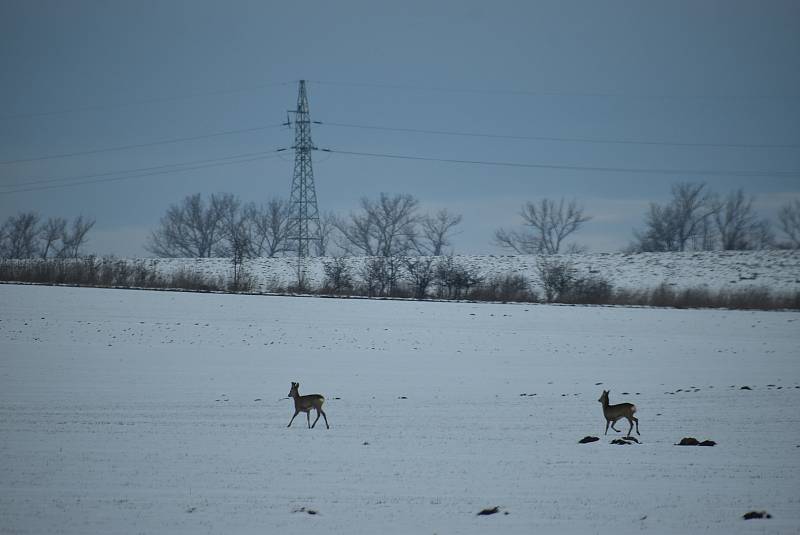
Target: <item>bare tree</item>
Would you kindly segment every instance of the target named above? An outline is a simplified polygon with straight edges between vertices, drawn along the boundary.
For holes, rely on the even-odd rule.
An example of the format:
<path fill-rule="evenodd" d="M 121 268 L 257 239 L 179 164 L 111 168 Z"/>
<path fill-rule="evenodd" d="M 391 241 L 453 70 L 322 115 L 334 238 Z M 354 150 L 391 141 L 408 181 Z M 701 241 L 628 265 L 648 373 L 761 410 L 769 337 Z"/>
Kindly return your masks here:
<path fill-rule="evenodd" d="M 38 255 L 38 246 L 37 239 L 39 234 L 38 230 L 39 216 L 34 212 L 22 212 L 15 216 L 10 216 L 3 225 L 0 234 L 3 238 L 0 242 L 0 256 L 7 258 L 21 259 L 26 258 L 32 258 Z"/>
<path fill-rule="evenodd" d="M 229 285 L 229 290 L 236 292 L 241 291 L 246 291 L 250 289 L 250 280 L 244 268 L 244 262 L 252 249 L 250 238 L 245 219 L 239 219 L 230 224 L 228 230 L 228 237 L 229 251 L 233 268 L 233 279 Z"/>
<path fill-rule="evenodd" d="M 316 255 L 321 257 L 328 256 L 331 251 L 331 243 L 336 226 L 335 227 L 336 218 L 331 212 L 321 214 L 319 221 L 319 239 L 315 241 L 315 249 Z"/>
<path fill-rule="evenodd" d="M 244 207 L 244 219 L 248 221 L 251 235 L 251 245 L 250 256 L 255 257 L 274 257 L 289 250 L 290 246 L 288 239 L 290 228 L 290 205 L 285 199 L 272 198 L 265 205 L 257 206 L 253 202 Z"/>
<path fill-rule="evenodd" d="M 41 248 L 41 258 L 47 258 L 51 255 L 58 256 L 60 251 L 60 247 L 56 247 L 58 243 L 66 233 L 66 219 L 59 217 L 54 218 L 50 217 L 41 227 L 39 233 L 40 238 L 44 243 Z"/>
<path fill-rule="evenodd" d="M 566 204 L 563 198 L 557 203 L 550 199 L 544 198 L 537 204 L 529 201 L 523 205 L 520 215 L 523 219 L 524 229 L 520 231 L 500 229 L 495 232 L 495 240 L 498 245 L 511 249 L 520 254 L 535 254 L 539 253 L 556 254 L 560 252 L 563 243 L 566 238 L 581 228 L 590 218 L 584 214 L 584 209 L 573 200 Z"/>
<path fill-rule="evenodd" d="M 0 258 L 6 258 L 6 248 L 8 236 L 8 229 L 5 221 L 4 224 L 0 225 Z"/>
<path fill-rule="evenodd" d="M 405 258 L 404 263 L 407 278 L 411 284 L 415 299 L 424 299 L 427 295 L 429 289 L 435 278 L 436 274 L 433 255 L 425 257 Z"/>
<path fill-rule="evenodd" d="M 645 226 L 646 230 L 644 232 L 634 231 L 636 242 L 631 247 L 632 250 L 645 252 L 657 252 L 674 251 L 678 250 L 677 241 L 674 212 L 671 206 L 661 206 L 654 203 L 651 203 L 645 216 Z"/>
<path fill-rule="evenodd" d="M 785 247 L 793 249 L 800 249 L 800 199 L 796 199 L 780 207 L 779 212 L 778 211 L 779 228 L 787 240 Z"/>
<path fill-rule="evenodd" d="M 673 212 L 676 218 L 674 227 L 677 233 L 677 240 L 680 251 L 685 250 L 688 242 L 697 235 L 702 225 L 714 212 L 713 195 L 705 191 L 705 184 L 680 183 L 672 187 L 673 199 Z"/>
<path fill-rule="evenodd" d="M 416 226 L 419 220 L 417 213 L 418 200 L 411 195 L 401 194 L 391 196 L 382 192 L 378 200 L 361 199 L 361 212 L 352 213 L 346 218 L 335 220 L 334 224 L 343 238 L 341 247 L 350 254 L 360 254 L 366 256 L 386 257 L 401 256 L 414 248 L 417 236 Z"/>
<path fill-rule="evenodd" d="M 707 228 L 708 220 L 715 212 L 714 199 L 713 195 L 705 191 L 705 184 L 679 183 L 672 186 L 672 199 L 665 205 L 651 204 L 645 218 L 645 228 L 644 232 L 635 231 L 636 241 L 633 250 L 654 252 L 665 251 L 684 251 L 691 244 L 702 240 L 703 230 Z"/>
<path fill-rule="evenodd" d="M 241 203 L 233 194 L 227 193 L 212 195 L 209 205 L 209 209 L 214 211 L 220 222 L 222 237 L 213 248 L 213 256 L 222 257 L 232 257 L 236 255 L 235 248 L 239 248 L 242 259 L 249 257 L 251 242 L 247 221 L 242 217 L 240 208 Z"/>
<path fill-rule="evenodd" d="M 80 249 L 87 241 L 87 234 L 95 224 L 95 219 L 86 219 L 81 215 L 74 219 L 69 229 L 63 228 L 61 239 L 62 246 L 57 255 L 63 258 L 78 258 L 80 254 Z"/>
<path fill-rule="evenodd" d="M 760 249 L 770 245 L 769 222 L 758 219 L 753 208 L 754 197 L 746 197 L 743 190 L 739 189 L 730 193 L 724 201 L 715 201 L 713 213 L 713 217 L 719 237 L 720 245 L 723 250 L 741 250 Z"/>
<path fill-rule="evenodd" d="M 158 228 L 151 233 L 146 249 L 159 256 L 166 257 L 210 257 L 218 253 L 220 244 L 230 234 L 224 225 L 231 222 L 231 214 L 236 212 L 239 203 L 232 194 L 213 194 L 207 206 L 199 193 L 185 197 L 181 203 L 169 207 Z"/>
<path fill-rule="evenodd" d="M 426 215 L 420 219 L 420 224 L 421 228 L 418 239 L 417 248 L 420 254 L 432 256 L 440 256 L 445 253 L 445 249 L 451 245 L 451 237 L 453 233 L 453 229 L 463 220 L 461 215 L 452 214 L 446 209 L 441 209 L 433 215 Z"/>

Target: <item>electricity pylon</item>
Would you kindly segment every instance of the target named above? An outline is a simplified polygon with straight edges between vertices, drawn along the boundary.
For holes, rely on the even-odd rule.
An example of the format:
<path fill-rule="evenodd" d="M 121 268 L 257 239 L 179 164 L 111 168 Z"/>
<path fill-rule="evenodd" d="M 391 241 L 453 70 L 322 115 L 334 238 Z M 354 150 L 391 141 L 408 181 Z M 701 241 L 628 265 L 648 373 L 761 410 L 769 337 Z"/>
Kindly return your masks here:
<path fill-rule="evenodd" d="M 295 154 L 295 160 L 290 199 L 290 227 L 289 238 L 296 248 L 298 259 L 298 272 L 299 284 L 304 279 L 305 271 L 304 259 L 310 256 L 310 243 L 319 241 L 319 215 L 316 196 L 311 154 L 316 148 L 313 144 L 311 137 L 311 124 L 305 80 L 300 80 L 296 110 L 291 110 L 295 115 L 295 141 L 293 147 Z"/>

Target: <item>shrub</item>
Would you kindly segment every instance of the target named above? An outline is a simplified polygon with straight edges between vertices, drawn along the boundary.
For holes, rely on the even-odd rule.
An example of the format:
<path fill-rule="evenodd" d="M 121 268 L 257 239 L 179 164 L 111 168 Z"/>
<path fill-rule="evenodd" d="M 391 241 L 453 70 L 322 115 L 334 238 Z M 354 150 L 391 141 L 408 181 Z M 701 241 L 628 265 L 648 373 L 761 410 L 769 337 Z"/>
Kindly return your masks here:
<path fill-rule="evenodd" d="M 676 293 L 674 289 L 665 282 L 663 282 L 652 291 L 647 302 L 642 304 L 658 307 L 674 307 L 676 302 Z"/>
<path fill-rule="evenodd" d="M 438 298 L 451 299 L 460 299 L 469 292 L 469 290 L 479 285 L 483 281 L 476 269 L 457 263 L 452 256 L 446 256 L 439 259 L 434 269 L 434 282 L 437 288 L 436 294 Z"/>
<path fill-rule="evenodd" d="M 545 295 L 546 302 L 556 302 L 560 301 L 561 297 L 572 285 L 576 277 L 576 270 L 571 262 L 553 257 L 540 257 L 537 261 L 537 269 Z"/>
<path fill-rule="evenodd" d="M 528 281 L 524 276 L 517 274 L 507 274 L 494 277 L 485 281 L 471 291 L 468 296 L 470 299 L 484 301 L 521 302 L 534 302 L 538 301 L 538 295 L 532 290 Z"/>
<path fill-rule="evenodd" d="M 338 295 L 347 294 L 353 292 L 353 276 L 347 261 L 344 257 L 335 257 L 331 259 L 323 261 L 324 280 L 321 291 L 324 293 Z"/>
<path fill-rule="evenodd" d="M 171 288 L 205 292 L 216 291 L 224 291 L 224 285 L 222 277 L 213 278 L 196 271 L 184 268 L 182 268 L 171 274 L 168 280 L 167 287 Z"/>
<path fill-rule="evenodd" d="M 405 268 L 405 278 L 410 284 L 413 297 L 417 299 L 425 299 L 428 295 L 429 288 L 433 282 L 435 277 L 434 261 L 435 257 L 406 258 L 404 262 Z"/>
<path fill-rule="evenodd" d="M 607 280 L 598 276 L 591 276 L 593 277 L 577 278 L 571 281 L 567 287 L 562 290 L 559 296 L 559 302 L 575 304 L 607 304 L 612 301 L 613 291 L 613 285 Z"/>

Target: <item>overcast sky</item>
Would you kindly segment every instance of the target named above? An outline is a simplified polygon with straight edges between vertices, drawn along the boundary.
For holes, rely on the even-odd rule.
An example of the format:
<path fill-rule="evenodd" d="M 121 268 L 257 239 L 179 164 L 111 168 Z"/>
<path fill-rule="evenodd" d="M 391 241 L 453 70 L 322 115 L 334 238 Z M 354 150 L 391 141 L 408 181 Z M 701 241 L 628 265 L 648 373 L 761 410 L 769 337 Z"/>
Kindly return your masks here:
<path fill-rule="evenodd" d="M 760 214 L 773 219 L 779 205 L 800 195 L 800 3 L 794 0 L 532 1 L 273 2 L 263 1 L 3 1 L 0 11 L 0 221 L 23 210 L 71 218 L 81 214 L 97 219 L 86 250 L 100 254 L 145 255 L 144 240 L 170 205 L 193 193 L 231 192 L 247 202 L 289 196 L 293 168 L 292 153 L 274 151 L 292 144 L 293 132 L 280 126 L 297 100 L 297 80 L 309 80 L 309 94 L 314 142 L 319 148 L 440 159 L 527 164 L 522 166 L 426 161 L 315 152 L 314 169 L 320 211 L 344 213 L 356 207 L 360 196 L 375 197 L 381 192 L 409 193 L 419 198 L 424 212 L 444 207 L 465 217 L 454 245 L 458 253 L 500 253 L 491 241 L 495 228 L 518 226 L 521 203 L 543 197 L 577 199 L 592 218 L 574 239 L 594 251 L 615 251 L 629 243 L 650 202 L 664 202 L 676 181 L 704 182 L 721 194 L 739 188 L 755 196 Z M 165 165 L 190 163 L 196 169 L 166 173 Z"/>

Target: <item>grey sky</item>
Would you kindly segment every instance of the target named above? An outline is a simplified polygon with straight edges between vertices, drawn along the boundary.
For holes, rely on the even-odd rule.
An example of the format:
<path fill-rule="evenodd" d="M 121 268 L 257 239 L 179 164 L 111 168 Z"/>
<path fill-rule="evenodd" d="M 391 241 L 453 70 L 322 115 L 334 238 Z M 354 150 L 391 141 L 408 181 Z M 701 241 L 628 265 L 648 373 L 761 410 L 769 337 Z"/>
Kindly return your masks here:
<path fill-rule="evenodd" d="M 27 209 L 46 216 L 88 215 L 98 219 L 87 249 L 101 254 L 142 255 L 145 238 L 169 205 L 192 193 L 232 192 L 246 201 L 288 196 L 293 167 L 289 151 L 250 162 L 123 180 L 14 193 L 8 191 L 59 184 L 39 181 L 271 151 L 291 144 L 293 132 L 279 127 L 296 101 L 298 79 L 309 79 L 311 118 L 328 124 L 314 127 L 313 139 L 320 148 L 450 159 L 527 163 L 572 167 L 695 170 L 712 172 L 663 174 L 459 164 L 315 153 L 315 174 L 320 210 L 342 212 L 355 208 L 359 198 L 384 192 L 412 193 L 427 211 L 446 207 L 465 216 L 455 245 L 458 253 L 498 253 L 490 241 L 496 227 L 517 225 L 520 203 L 542 197 L 578 199 L 593 218 L 575 238 L 594 251 L 615 251 L 628 243 L 650 201 L 664 202 L 675 181 L 702 181 L 721 194 L 740 187 L 755 196 L 762 215 L 773 218 L 778 204 L 800 196 L 800 3 L 793 1 L 711 1 L 393 2 L 203 2 L 7 1 L 0 2 L 0 162 L 264 127 L 249 132 L 77 156 L 0 164 L 0 219 Z M 602 143 L 428 134 L 336 126 L 329 123 L 508 136 L 658 142 L 665 144 Z M 736 176 L 758 172 L 790 172 L 782 176 Z"/>

